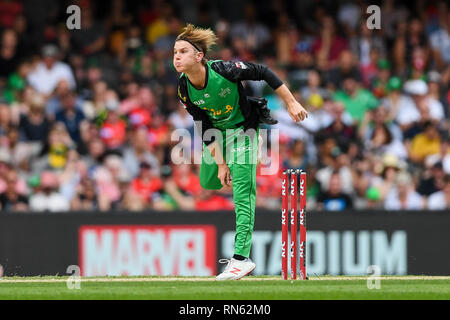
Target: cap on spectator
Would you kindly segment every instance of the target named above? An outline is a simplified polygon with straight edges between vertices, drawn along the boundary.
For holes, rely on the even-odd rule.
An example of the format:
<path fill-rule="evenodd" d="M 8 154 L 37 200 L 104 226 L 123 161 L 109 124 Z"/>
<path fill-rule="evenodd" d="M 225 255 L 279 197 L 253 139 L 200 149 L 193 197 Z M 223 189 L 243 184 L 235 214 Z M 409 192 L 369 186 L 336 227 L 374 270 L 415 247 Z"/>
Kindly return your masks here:
<path fill-rule="evenodd" d="M 378 188 L 374 187 L 371 187 L 367 189 L 366 196 L 367 200 L 376 201 L 380 200 L 381 196 L 380 190 Z"/>
<path fill-rule="evenodd" d="M 41 174 L 40 180 L 42 188 L 43 187 L 56 187 L 58 184 L 57 178 L 55 174 L 51 171 L 43 171 Z"/>
<path fill-rule="evenodd" d="M 37 175 L 32 175 L 28 180 L 28 182 L 27 180 L 29 186 L 33 188 L 37 187 L 39 186 L 41 181 L 40 182 L 40 177 Z"/>
<path fill-rule="evenodd" d="M 395 90 L 400 90 L 402 87 L 402 82 L 400 78 L 398 77 L 392 77 L 388 80 L 387 87 L 387 88 L 389 92 Z"/>
<path fill-rule="evenodd" d="M 380 59 L 379 61 L 378 59 L 377 65 L 378 69 L 383 70 L 389 70 L 390 68 L 390 64 L 389 60 L 385 59 Z"/>
<path fill-rule="evenodd" d="M 441 80 L 441 76 L 439 72 L 433 70 L 429 72 L 428 72 L 427 76 L 428 82 L 437 83 L 439 83 Z"/>
<path fill-rule="evenodd" d="M 406 92 L 412 95 L 425 95 L 428 91 L 428 87 L 425 81 L 420 79 L 415 79 L 417 80 L 410 80 L 405 83 L 404 88 Z"/>
<path fill-rule="evenodd" d="M 41 53 L 43 57 L 55 57 L 58 55 L 59 51 L 58 47 L 56 45 L 52 44 L 48 44 L 44 46 L 43 46 L 41 50 Z"/>
<path fill-rule="evenodd" d="M 390 154 L 386 153 L 383 157 L 383 166 L 384 168 L 391 167 L 396 168 L 400 168 L 400 162 L 397 156 L 393 154 Z"/>

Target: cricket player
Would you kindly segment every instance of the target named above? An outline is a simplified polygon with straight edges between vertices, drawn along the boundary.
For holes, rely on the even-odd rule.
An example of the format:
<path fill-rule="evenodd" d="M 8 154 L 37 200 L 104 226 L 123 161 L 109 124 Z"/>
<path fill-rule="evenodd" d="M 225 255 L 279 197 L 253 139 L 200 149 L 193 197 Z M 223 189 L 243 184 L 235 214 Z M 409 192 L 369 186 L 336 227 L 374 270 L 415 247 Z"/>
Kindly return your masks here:
<path fill-rule="evenodd" d="M 305 119 L 308 113 L 294 97 L 285 84 L 266 66 L 248 62 L 208 61 L 205 56 L 217 39 L 213 31 L 188 24 L 177 37 L 174 46 L 173 64 L 177 72 L 181 73 L 178 84 L 178 97 L 186 109 L 192 115 L 198 130 L 200 125 L 203 144 L 202 159 L 200 170 L 200 182 L 203 188 L 219 190 L 225 187 L 232 187 L 235 206 L 236 231 L 233 258 L 218 261 L 228 263 L 224 271 L 215 278 L 219 280 L 237 280 L 253 271 L 256 265 L 249 259 L 255 218 L 256 172 L 259 130 L 260 123 L 274 124 L 278 122 L 272 118 L 265 99 L 246 97 L 241 80 L 264 80 L 283 100 L 293 121 L 298 122 Z"/>

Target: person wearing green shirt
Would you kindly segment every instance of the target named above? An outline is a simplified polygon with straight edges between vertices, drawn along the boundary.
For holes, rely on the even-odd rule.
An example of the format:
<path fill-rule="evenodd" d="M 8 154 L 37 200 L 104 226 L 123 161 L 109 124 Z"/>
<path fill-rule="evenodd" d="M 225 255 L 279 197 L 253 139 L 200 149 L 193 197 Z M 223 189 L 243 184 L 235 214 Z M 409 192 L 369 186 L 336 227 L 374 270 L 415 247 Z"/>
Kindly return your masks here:
<path fill-rule="evenodd" d="M 345 109 L 358 124 L 362 121 L 366 112 L 373 109 L 377 108 L 379 104 L 378 100 L 375 97 L 370 91 L 360 87 L 357 81 L 352 75 L 348 75 L 343 81 L 343 90 L 337 90 L 333 96 L 333 100 L 340 102 L 344 104 Z"/>
<path fill-rule="evenodd" d="M 224 271 L 215 278 L 219 280 L 237 280 L 253 271 L 255 264 L 249 259 L 255 215 L 256 181 L 256 162 L 258 147 L 259 123 L 273 124 L 277 122 L 271 118 L 265 99 L 246 97 L 241 80 L 264 80 L 283 100 L 292 119 L 296 122 L 304 120 L 307 116 L 307 112 L 295 98 L 287 87 L 270 69 L 265 66 L 249 62 L 236 61 L 226 62 L 221 60 L 209 61 L 204 57 L 216 41 L 216 37 L 213 31 L 196 27 L 192 24 L 188 24 L 175 40 L 174 49 L 173 64 L 177 72 L 181 73 L 178 84 L 178 97 L 186 109 L 192 116 L 201 135 L 203 143 L 202 163 L 200 169 L 200 183 L 204 189 L 219 189 L 232 186 L 235 208 L 236 230 L 234 256 L 230 259 L 218 260 L 227 263 Z M 214 135 L 209 134 L 213 128 Z"/>

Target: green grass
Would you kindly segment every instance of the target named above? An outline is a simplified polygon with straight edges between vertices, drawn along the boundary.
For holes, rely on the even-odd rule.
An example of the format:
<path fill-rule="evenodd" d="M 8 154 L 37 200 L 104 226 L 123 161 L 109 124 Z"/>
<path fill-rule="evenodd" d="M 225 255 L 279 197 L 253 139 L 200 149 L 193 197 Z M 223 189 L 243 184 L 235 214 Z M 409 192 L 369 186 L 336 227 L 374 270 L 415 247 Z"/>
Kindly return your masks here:
<path fill-rule="evenodd" d="M 81 281 L 81 289 L 68 290 L 66 282 L 67 277 L 35 277 L 31 278 L 12 277 L 0 279 L 0 300 L 10 299 L 119 299 L 186 300 L 280 300 L 319 300 L 323 299 L 332 300 L 340 299 L 351 300 L 356 299 L 360 300 L 419 299 L 450 299 L 450 278 L 429 278 L 423 279 L 403 277 L 398 279 L 391 277 L 381 280 L 381 288 L 368 290 L 366 278 L 341 277 L 321 277 L 320 281 L 315 278 L 308 281 L 290 281 L 274 280 L 270 277 L 247 277 L 248 281 L 228 281 L 218 282 L 208 278 L 192 279 L 188 277 L 167 278 L 161 277 L 125 277 L 91 278 Z"/>

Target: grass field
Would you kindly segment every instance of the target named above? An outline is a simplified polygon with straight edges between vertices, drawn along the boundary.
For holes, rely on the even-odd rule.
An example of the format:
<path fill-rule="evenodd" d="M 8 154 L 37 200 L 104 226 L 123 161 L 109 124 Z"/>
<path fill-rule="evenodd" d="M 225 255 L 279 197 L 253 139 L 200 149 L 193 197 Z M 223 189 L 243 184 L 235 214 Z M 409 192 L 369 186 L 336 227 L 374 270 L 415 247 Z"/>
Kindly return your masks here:
<path fill-rule="evenodd" d="M 250 276 L 238 281 L 217 282 L 211 277 L 132 277 L 81 278 L 80 289 L 68 289 L 67 283 L 68 277 L 6 277 L 0 279 L 0 300 L 31 299 L 105 299 L 109 300 L 122 299 L 179 300 L 325 300 L 383 300 L 436 299 L 450 300 L 450 277 L 406 276 L 402 277 L 388 276 L 380 278 L 380 289 L 367 289 L 367 277 L 337 277 L 333 276 L 312 277 L 307 281 L 283 281 L 279 277 L 259 276 Z"/>

